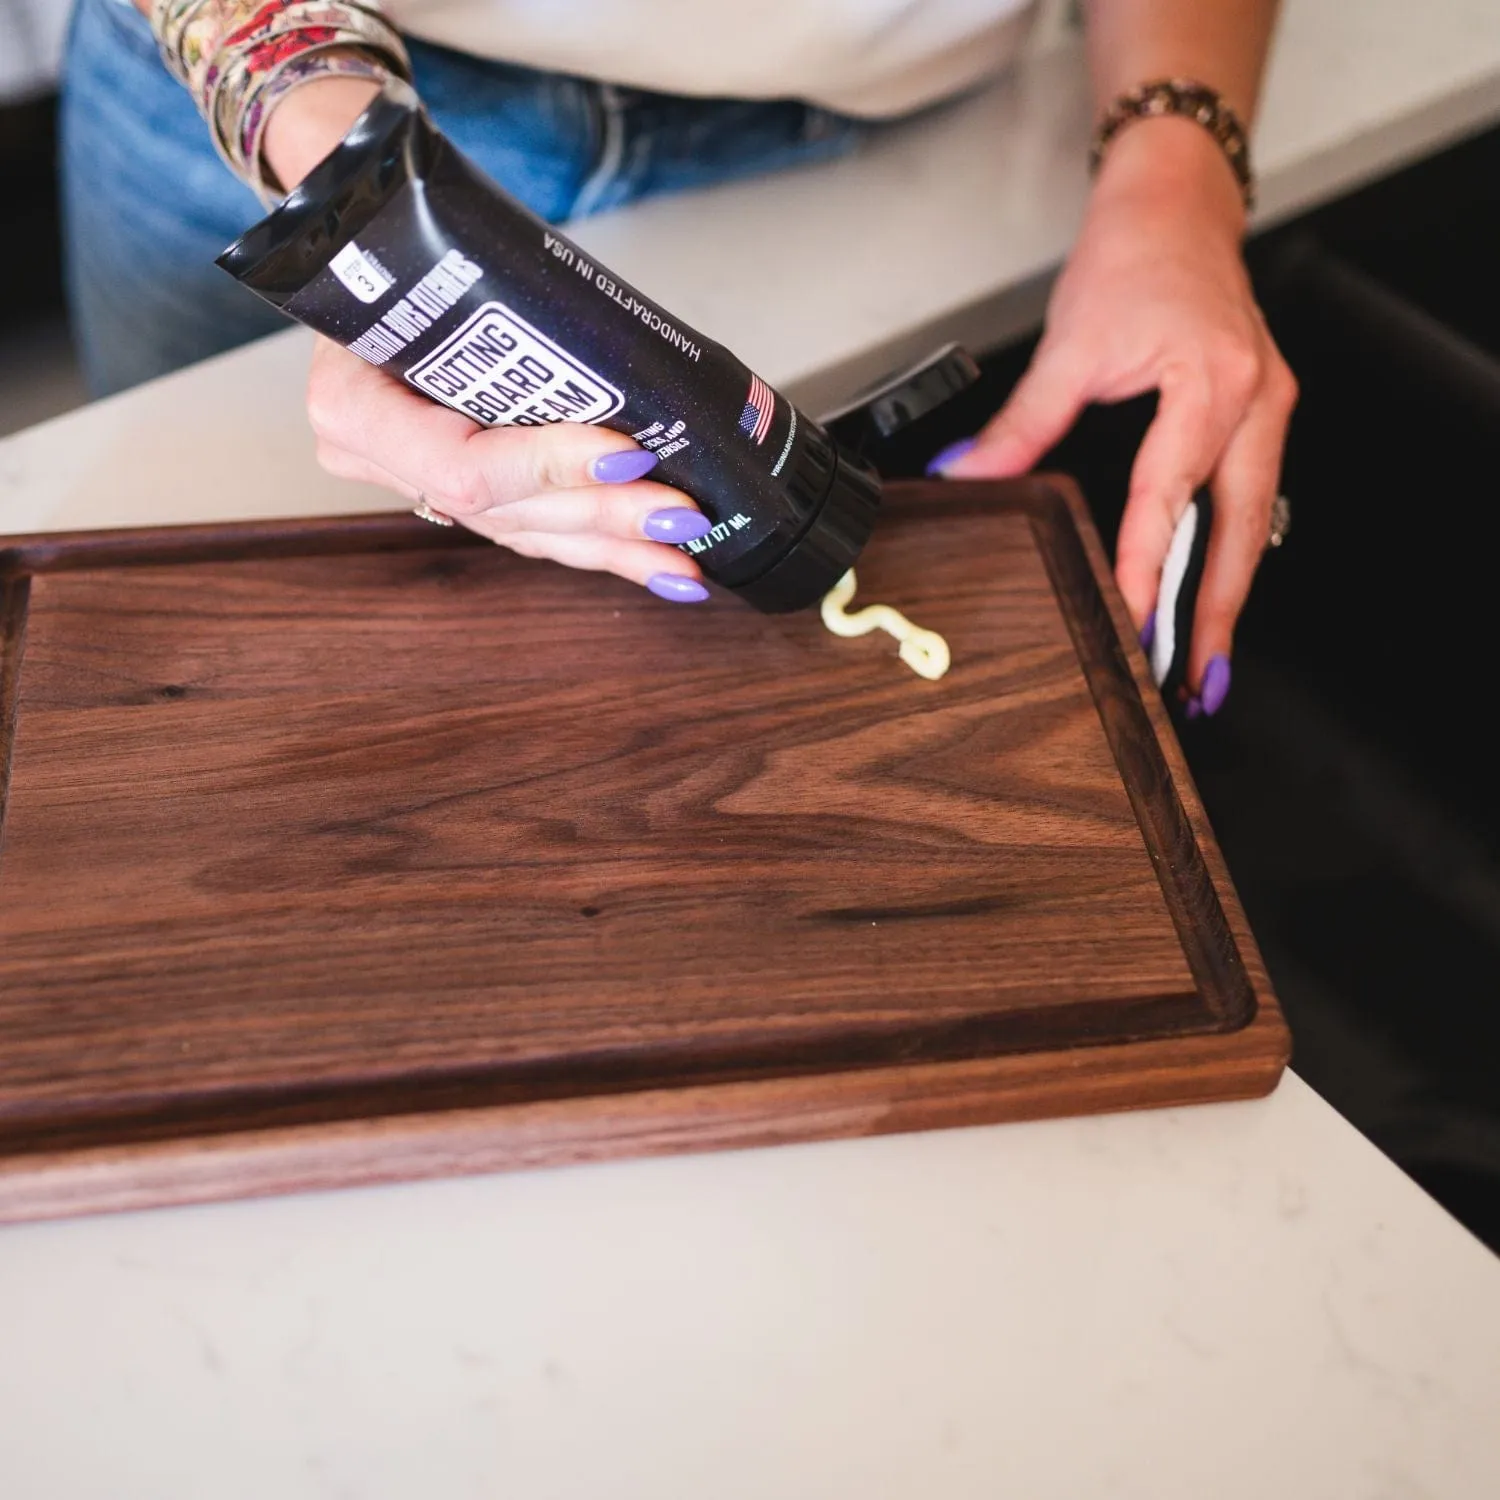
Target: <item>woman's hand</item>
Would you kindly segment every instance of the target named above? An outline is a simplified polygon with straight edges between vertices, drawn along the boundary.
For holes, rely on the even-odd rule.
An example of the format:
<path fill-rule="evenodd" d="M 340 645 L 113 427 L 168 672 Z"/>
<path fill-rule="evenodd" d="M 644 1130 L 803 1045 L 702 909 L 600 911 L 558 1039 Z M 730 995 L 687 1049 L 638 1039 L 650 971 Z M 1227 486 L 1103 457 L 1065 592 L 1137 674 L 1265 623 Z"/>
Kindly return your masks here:
<path fill-rule="evenodd" d="M 697 565 L 673 546 L 706 535 L 711 525 L 686 496 L 645 478 L 658 459 L 625 436 L 604 428 L 578 424 L 483 429 L 458 412 L 436 405 L 330 340 L 317 339 L 308 387 L 308 409 L 321 465 L 335 476 L 381 484 L 415 503 L 419 498 L 478 533 L 524 556 L 549 559 L 578 568 L 613 572 L 675 602 L 698 602 L 709 597 Z M 272 115 L 266 134 L 266 160 L 280 182 L 297 183 L 336 145 L 373 96 L 373 84 L 331 78 L 290 93 Z"/>
<path fill-rule="evenodd" d="M 331 341 L 318 338 L 309 383 L 308 408 L 322 466 L 336 476 L 380 484 L 415 502 L 419 498 L 480 534 L 527 557 L 545 558 L 578 568 L 612 572 L 675 602 L 697 602 L 709 597 L 696 564 L 672 545 L 704 536 L 711 525 L 682 493 L 644 478 L 657 463 L 655 455 L 610 429 L 574 423 L 483 429 L 459 413 L 434 404 Z"/>
<path fill-rule="evenodd" d="M 1136 458 L 1117 546 L 1116 578 L 1138 629 L 1145 629 L 1155 608 L 1161 569 L 1175 526 L 1199 486 L 1210 484 L 1216 514 L 1196 611 L 1187 676 L 1204 711 L 1215 712 L 1228 688 L 1228 659 L 1235 625 L 1267 541 L 1286 431 L 1298 389 L 1255 304 L 1240 250 L 1244 214 L 1237 185 L 1215 142 L 1193 122 L 1166 117 L 1132 123 L 1110 144 L 1081 235 L 1051 297 L 1044 336 L 1031 366 L 1002 410 L 967 449 L 958 444 L 934 461 L 936 470 L 954 477 L 1008 477 L 1027 471 L 1070 428 L 1086 402 L 1117 402 L 1156 389 L 1159 408 Z"/>

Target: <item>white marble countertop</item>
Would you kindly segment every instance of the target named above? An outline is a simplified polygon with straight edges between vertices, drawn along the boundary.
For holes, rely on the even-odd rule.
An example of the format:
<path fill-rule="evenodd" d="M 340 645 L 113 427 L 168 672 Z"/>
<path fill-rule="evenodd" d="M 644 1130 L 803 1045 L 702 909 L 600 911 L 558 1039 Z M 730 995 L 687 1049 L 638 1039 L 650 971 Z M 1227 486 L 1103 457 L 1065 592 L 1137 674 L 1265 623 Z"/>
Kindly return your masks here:
<path fill-rule="evenodd" d="M 550 1500 L 995 1500 L 1125 1500 L 1491 1500 L 1500 1493 L 1500 1265 L 1292 1076 L 1269 1101 L 609 1165 L 6 1229 L 0 1237 L 0 1490 L 10 1500 L 267 1500 L 546 1497 Z"/>
<path fill-rule="evenodd" d="M 16 1500 L 302 1496 L 803 1497 L 832 1500 L 1019 1495 L 1409 1500 L 1500 1496 L 1500 1264 L 1291 1075 L 1271 1099 L 1246 1104 L 552 1171 L 0 1230 L 0 1495 Z M 1032 323 L 1082 206 L 1087 111 L 1075 49 L 1039 51 L 1014 79 L 836 165 L 645 206 L 582 226 L 587 247 L 816 409 L 943 335 L 987 346 Z M 369 510 L 392 501 L 316 473 L 299 400 L 305 341 L 293 332 L 0 442 L 0 534 Z M 1287 0 L 1259 138 L 1264 219 L 1287 214 L 1500 117 L 1500 7 L 1488 0 Z"/>

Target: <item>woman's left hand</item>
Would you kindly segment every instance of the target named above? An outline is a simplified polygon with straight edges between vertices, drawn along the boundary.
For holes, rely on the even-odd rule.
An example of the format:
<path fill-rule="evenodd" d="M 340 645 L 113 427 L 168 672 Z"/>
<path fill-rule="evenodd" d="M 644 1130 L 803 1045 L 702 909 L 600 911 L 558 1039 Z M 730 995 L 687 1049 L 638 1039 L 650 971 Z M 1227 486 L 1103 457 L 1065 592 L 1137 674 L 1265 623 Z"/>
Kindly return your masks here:
<path fill-rule="evenodd" d="M 1132 123 L 1109 147 L 1077 244 L 1051 298 L 1044 335 L 1030 367 L 1001 411 L 966 450 L 949 449 L 933 467 L 954 478 L 1009 477 L 1027 470 L 1068 431 L 1086 402 L 1117 402 L 1156 389 L 1160 404 L 1135 461 L 1117 546 L 1116 578 L 1138 630 L 1145 628 L 1154 611 L 1162 566 L 1176 524 L 1199 487 L 1209 483 L 1216 513 L 1197 605 L 1187 677 L 1202 710 L 1215 712 L 1227 691 L 1233 630 L 1267 541 L 1287 426 L 1297 395 L 1296 381 L 1275 346 L 1253 296 L 1240 248 L 1245 218 L 1238 187 L 1215 141 L 1191 121 L 1167 117 Z"/>

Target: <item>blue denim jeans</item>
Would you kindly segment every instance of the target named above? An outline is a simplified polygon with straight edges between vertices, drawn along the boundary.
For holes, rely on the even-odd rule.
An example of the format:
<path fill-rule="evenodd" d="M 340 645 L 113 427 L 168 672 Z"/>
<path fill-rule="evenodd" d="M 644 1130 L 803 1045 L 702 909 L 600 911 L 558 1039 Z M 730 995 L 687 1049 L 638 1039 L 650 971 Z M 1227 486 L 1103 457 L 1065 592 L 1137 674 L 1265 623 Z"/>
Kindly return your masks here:
<path fill-rule="evenodd" d="M 221 164 L 188 95 L 161 65 L 146 20 L 122 0 L 78 0 L 65 61 L 61 116 L 61 166 L 69 295 L 76 339 L 87 380 L 95 395 L 113 392 L 277 330 L 286 322 L 214 265 L 216 255 L 264 213 L 254 196 Z M 416 86 L 439 127 L 488 174 L 544 218 L 560 222 L 641 198 L 842 154 L 860 139 L 859 124 L 798 101 L 699 100 L 621 88 L 517 67 L 409 41 Z"/>

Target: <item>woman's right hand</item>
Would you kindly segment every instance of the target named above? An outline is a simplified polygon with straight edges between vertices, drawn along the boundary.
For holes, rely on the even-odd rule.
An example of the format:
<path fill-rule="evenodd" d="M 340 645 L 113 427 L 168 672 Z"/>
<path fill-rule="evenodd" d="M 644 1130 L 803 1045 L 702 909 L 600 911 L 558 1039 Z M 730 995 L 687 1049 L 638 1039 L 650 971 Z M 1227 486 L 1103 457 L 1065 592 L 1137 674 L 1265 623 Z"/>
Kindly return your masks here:
<path fill-rule="evenodd" d="M 331 341 L 320 337 L 316 344 L 308 390 L 308 409 L 321 466 L 335 476 L 383 485 L 415 503 L 419 498 L 481 535 L 526 557 L 549 559 L 576 568 L 612 572 L 674 602 L 698 602 L 709 597 L 696 564 L 672 545 L 705 535 L 711 524 L 683 493 L 645 478 L 657 462 L 654 454 L 609 428 L 573 423 L 483 429 L 462 414 L 436 404 Z"/>
<path fill-rule="evenodd" d="M 308 409 L 323 468 L 339 477 L 376 483 L 452 517 L 477 533 L 524 556 L 550 559 L 572 567 L 613 572 L 675 602 L 698 602 L 709 597 L 696 564 L 672 545 L 705 536 L 711 525 L 684 494 L 645 479 L 658 460 L 626 436 L 598 426 L 560 423 L 539 427 L 482 428 L 458 412 L 439 406 L 328 339 L 317 338 L 309 382 Z M 334 78 L 296 89 L 277 106 L 266 128 L 265 155 L 278 181 L 295 184 L 335 146 L 375 93 L 372 83 Z"/>

